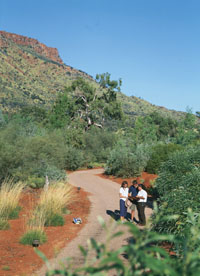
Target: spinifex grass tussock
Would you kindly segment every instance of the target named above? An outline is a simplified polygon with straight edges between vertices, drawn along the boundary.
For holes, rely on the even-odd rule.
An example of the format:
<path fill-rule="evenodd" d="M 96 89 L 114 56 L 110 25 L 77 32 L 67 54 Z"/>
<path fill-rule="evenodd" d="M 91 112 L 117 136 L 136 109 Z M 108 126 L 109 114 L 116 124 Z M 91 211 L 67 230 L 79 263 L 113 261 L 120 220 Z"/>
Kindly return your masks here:
<path fill-rule="evenodd" d="M 3 182 L 0 189 L 0 204 L 1 216 L 2 218 L 13 219 L 18 217 L 18 214 L 20 210 L 20 207 L 18 206 L 19 202 L 23 189 L 25 186 L 25 184 L 21 182 L 15 183 L 11 180 L 7 180 Z"/>
<path fill-rule="evenodd" d="M 46 242 L 47 240 L 46 233 L 45 235 L 44 228 L 45 219 L 44 217 L 44 213 L 41 212 L 37 213 L 33 211 L 30 215 L 28 220 L 26 230 L 24 234 L 20 239 L 20 243 L 27 245 L 32 245 L 33 241 L 35 240 L 39 240 L 40 245 L 41 244 Z"/>
<path fill-rule="evenodd" d="M 45 225 L 48 226 L 52 225 L 53 226 L 63 225 L 64 223 L 63 216 L 62 218 L 63 211 L 73 199 L 74 198 L 73 194 L 73 190 L 71 186 L 69 184 L 60 182 L 57 182 L 51 185 L 50 185 L 48 189 L 43 191 L 40 196 L 40 201 L 39 199 L 38 205 L 35 210 L 35 214 L 41 213 L 44 218 L 45 216 Z"/>
<path fill-rule="evenodd" d="M 8 222 L 8 217 L 5 213 L 4 209 L 2 205 L 0 205 L 0 230 L 6 230 L 10 228 L 10 226 Z"/>

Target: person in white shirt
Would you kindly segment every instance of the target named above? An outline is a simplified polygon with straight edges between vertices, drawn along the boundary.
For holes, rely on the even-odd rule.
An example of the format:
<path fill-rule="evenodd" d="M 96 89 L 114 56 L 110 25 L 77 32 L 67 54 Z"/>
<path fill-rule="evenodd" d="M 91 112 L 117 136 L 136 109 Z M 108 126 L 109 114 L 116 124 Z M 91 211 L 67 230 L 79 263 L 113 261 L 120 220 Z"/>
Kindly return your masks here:
<path fill-rule="evenodd" d="M 128 185 L 127 181 L 123 181 L 121 185 L 120 192 L 119 190 L 120 202 L 120 219 L 123 223 L 124 221 L 124 219 L 127 215 L 127 208 L 125 204 L 126 200 L 128 197 Z"/>
<path fill-rule="evenodd" d="M 138 188 L 139 191 L 136 197 L 139 199 L 137 203 L 138 216 L 139 220 L 139 225 L 143 226 L 146 225 L 145 208 L 147 200 L 147 193 L 143 188 L 142 190 L 142 185 L 140 184 L 139 183 Z"/>

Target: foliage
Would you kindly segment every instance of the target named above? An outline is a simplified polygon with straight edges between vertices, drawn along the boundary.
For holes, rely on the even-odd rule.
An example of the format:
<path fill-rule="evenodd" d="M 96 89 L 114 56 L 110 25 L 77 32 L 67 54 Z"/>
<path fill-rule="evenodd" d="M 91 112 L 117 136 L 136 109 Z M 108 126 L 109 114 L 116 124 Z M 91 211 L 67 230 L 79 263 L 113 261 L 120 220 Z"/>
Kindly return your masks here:
<path fill-rule="evenodd" d="M 143 275 L 160 276 L 158 275 L 169 276 L 189 276 L 187 275 L 195 276 L 200 274 L 200 246 L 199 242 L 200 238 L 200 222 L 199 215 L 195 214 L 190 208 L 186 214 L 188 225 L 184 232 L 184 240 L 174 235 L 164 235 L 151 231 L 147 228 L 141 231 L 134 225 L 127 223 L 131 236 L 128 244 L 123 246 L 117 250 L 109 250 L 109 243 L 116 237 L 123 235 L 123 232 L 113 232 L 117 227 L 116 223 L 107 225 L 101 220 L 102 227 L 105 229 L 106 234 L 105 243 L 97 243 L 94 239 L 90 239 L 87 248 L 80 247 L 84 260 L 84 264 L 80 267 L 74 268 L 72 263 L 68 260 L 68 265 L 63 265 L 61 269 L 51 270 L 48 261 L 42 252 L 35 250 L 41 258 L 42 257 L 49 269 L 46 275 L 50 276 L 57 275 L 75 276 L 82 275 L 110 275 L 110 273 L 122 276 Z M 173 244 L 177 254 L 172 258 L 166 250 L 162 248 L 162 242 Z M 126 259 L 122 260 L 122 255 Z M 90 258 L 92 253 L 94 257 Z"/>
<path fill-rule="evenodd" d="M 166 144 L 160 143 L 152 147 L 152 151 L 145 170 L 149 173 L 158 174 L 160 166 L 164 162 L 168 159 L 169 155 L 177 150 L 181 150 L 183 148 L 179 145 L 177 145 L 172 143 Z"/>
<path fill-rule="evenodd" d="M 63 226 L 65 222 L 63 216 L 59 214 L 51 214 L 51 215 L 47 217 L 45 224 L 45 226 Z"/>
<path fill-rule="evenodd" d="M 13 118 L 0 132 L 0 176 L 3 180 L 7 177 L 14 177 L 15 181 L 18 180 L 28 181 L 31 185 L 42 186 L 42 182 L 44 183 L 45 176 L 48 175 L 50 180 L 56 180 L 65 178 L 66 176 L 64 171 L 65 167 L 65 156 L 67 151 L 67 147 L 64 139 L 61 133 L 55 131 L 49 132 L 40 127 L 36 123 L 26 121 L 22 118 Z M 34 185 L 34 177 L 36 181 Z"/>
<path fill-rule="evenodd" d="M 139 145 L 133 149 L 131 148 L 126 147 L 128 146 L 122 144 L 118 144 L 111 152 L 107 162 L 105 172 L 108 174 L 125 177 L 135 176 L 139 176 L 144 169 L 149 158 L 149 150 L 148 146 L 144 145 Z"/>
<path fill-rule="evenodd" d="M 89 155 L 90 162 L 106 162 L 109 155 L 110 151 L 116 143 L 117 139 L 117 135 L 114 133 L 106 130 L 102 130 L 95 128 L 91 128 L 91 130 L 85 133 L 83 137 L 84 141 L 85 148 L 84 149 L 86 158 L 88 159 L 87 156 Z"/>
<path fill-rule="evenodd" d="M 96 126 L 102 128 L 106 118 L 122 119 L 123 115 L 120 103 L 117 101 L 116 96 L 115 86 L 113 86 L 113 81 L 108 81 L 107 87 L 105 87 L 102 93 L 97 91 L 95 87 L 87 81 L 82 78 L 73 81 L 71 85 L 67 87 L 64 94 L 60 94 L 50 114 L 50 124 L 54 127 L 60 127 L 69 126 L 72 121 L 78 120 L 83 123 L 86 130 L 87 130 L 92 126 Z"/>
<path fill-rule="evenodd" d="M 44 187 L 45 182 L 45 178 L 43 177 L 44 178 L 31 176 L 29 177 L 28 177 L 27 181 L 27 185 L 32 188 L 34 189 L 38 189 Z"/>
<path fill-rule="evenodd" d="M 34 230 L 30 230 L 28 231 L 24 234 L 23 235 L 20 239 L 20 243 L 26 245 L 32 245 L 33 241 L 35 240 L 39 240 L 39 243 L 42 244 L 46 242 L 47 241 L 46 234 L 42 231 L 40 229 L 36 229 Z"/>
<path fill-rule="evenodd" d="M 22 207 L 18 206 L 16 208 L 9 212 L 8 217 L 8 219 L 15 219 L 19 217 L 19 213 L 21 210 L 21 208 Z"/>
<path fill-rule="evenodd" d="M 192 206 L 194 212 L 198 212 L 200 207 L 199 201 L 200 193 L 200 146 L 198 145 L 196 146 L 187 148 L 182 151 L 177 151 L 169 157 L 168 161 L 162 164 L 159 175 L 155 183 L 159 196 L 160 205 L 159 206 L 159 212 L 164 216 L 168 216 L 176 214 L 179 216 L 176 220 L 154 223 L 154 228 L 158 231 L 168 233 L 183 234 L 183 230 L 187 225 L 187 218 L 186 213 L 188 208 Z"/>
<path fill-rule="evenodd" d="M 85 162 L 83 152 L 76 148 L 72 147 L 69 146 L 66 152 L 65 157 L 65 168 L 69 170 L 75 170 L 81 167 L 82 167 Z"/>
<path fill-rule="evenodd" d="M 178 125 L 178 121 L 171 118 L 172 117 L 167 117 L 161 116 L 158 112 L 154 112 L 149 115 L 149 116 L 154 124 L 156 125 L 157 129 L 157 133 L 156 133 L 158 140 L 160 140 L 164 137 L 172 137 L 175 135 L 177 126 Z"/>
<path fill-rule="evenodd" d="M 190 110 L 188 110 L 188 111 L 182 119 L 179 124 L 177 130 L 177 132 L 174 139 L 175 141 L 175 143 L 183 145 L 188 145 L 194 142 L 198 139 L 199 139 L 200 135 L 199 121 L 196 116 L 192 114 Z"/>
<path fill-rule="evenodd" d="M 40 212 L 37 213 L 33 210 L 31 210 L 31 211 L 28 217 L 27 216 L 26 228 L 25 232 L 20 239 L 20 243 L 30 245 L 32 245 L 34 239 L 35 240 L 39 240 L 40 245 L 41 244 L 47 241 L 46 235 L 44 231 L 44 227 L 45 221 L 44 213 Z"/>
<path fill-rule="evenodd" d="M 47 119 L 47 112 L 44 108 L 36 106 L 23 106 L 20 110 L 20 115 L 25 118 L 30 118 L 30 119 L 35 121 L 36 122 L 41 123 L 39 122 L 43 121 Z"/>

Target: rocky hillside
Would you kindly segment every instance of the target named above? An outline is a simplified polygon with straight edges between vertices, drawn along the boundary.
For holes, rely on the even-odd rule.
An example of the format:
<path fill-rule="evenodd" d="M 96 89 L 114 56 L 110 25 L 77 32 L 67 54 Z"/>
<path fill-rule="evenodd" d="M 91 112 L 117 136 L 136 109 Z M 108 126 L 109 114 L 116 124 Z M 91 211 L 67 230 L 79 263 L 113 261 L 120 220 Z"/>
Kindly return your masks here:
<path fill-rule="evenodd" d="M 4 111 L 12 112 L 25 105 L 32 105 L 34 104 L 44 106 L 48 108 L 54 101 L 58 93 L 63 91 L 65 86 L 69 85 L 73 79 L 80 77 L 86 78 L 90 81 L 97 85 L 91 76 L 80 70 L 75 69 L 70 66 L 64 64 L 56 48 L 48 47 L 35 39 L 3 31 L 0 31 L 0 108 Z M 153 111 L 157 111 L 163 114 L 167 114 L 173 116 L 179 116 L 181 113 L 175 111 L 171 111 L 163 107 L 158 107 L 153 105 L 148 102 L 133 96 L 129 97 L 121 93 L 119 93 L 118 97 L 122 103 L 125 113 L 135 116 L 136 115 L 144 115 Z"/>
<path fill-rule="evenodd" d="M 43 105 L 47 106 L 54 101 L 57 94 L 63 91 L 64 87 L 77 77 L 83 77 L 92 80 L 92 77 L 81 71 L 75 69 L 70 66 L 65 65 L 60 57 L 56 48 L 48 47 L 34 39 L 19 35 L 0 31 L 0 108 L 5 111 L 15 110 L 24 105 L 31 104 Z"/>

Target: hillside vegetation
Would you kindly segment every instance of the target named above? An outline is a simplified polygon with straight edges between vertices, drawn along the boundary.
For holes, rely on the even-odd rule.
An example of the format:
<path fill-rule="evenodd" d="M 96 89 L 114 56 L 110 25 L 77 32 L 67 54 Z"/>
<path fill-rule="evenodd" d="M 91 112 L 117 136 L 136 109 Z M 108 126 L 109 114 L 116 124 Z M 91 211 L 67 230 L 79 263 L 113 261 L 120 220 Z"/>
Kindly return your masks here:
<path fill-rule="evenodd" d="M 63 93 L 65 87 L 71 84 L 72 81 L 80 77 L 89 81 L 93 86 L 98 87 L 95 81 L 92 77 L 80 70 L 75 69 L 70 66 L 65 65 L 59 56 L 57 49 L 48 47 L 34 39 L 1 31 L 0 34 L 0 108 L 4 111 L 11 112 L 15 111 L 24 106 L 31 105 L 41 106 L 48 109 L 55 100 L 59 93 Z M 129 115 L 134 116 L 150 114 L 155 111 L 158 112 L 164 116 L 179 117 L 183 114 L 182 113 L 153 105 L 146 101 L 134 96 L 130 97 L 127 96 L 122 93 L 118 93 L 117 96 L 122 105 L 124 112 Z"/>
<path fill-rule="evenodd" d="M 112 80 L 111 75 L 107 73 L 97 75 L 95 80 L 88 75 L 63 64 L 56 49 L 47 47 L 36 40 L 0 31 L 0 102 L 1 106 L 0 115 L 0 185 L 6 196 L 12 189 L 4 189 L 12 182 L 12 188 L 19 189 L 17 185 L 28 186 L 35 189 L 44 187 L 46 175 L 50 182 L 50 188 L 57 181 L 61 182 L 66 179 L 66 170 L 75 170 L 79 168 L 92 168 L 100 165 L 105 167 L 105 173 L 123 177 L 138 177 L 144 171 L 160 175 L 149 192 L 159 201 L 159 206 L 155 208 L 154 217 L 152 222 L 153 232 L 148 229 L 141 232 L 136 226 L 129 224 L 134 241 L 116 251 L 109 252 L 106 245 L 96 243 L 92 238 L 91 247 L 96 253 L 96 258 L 92 264 L 87 263 L 87 249 L 81 249 L 86 260 L 86 264 L 81 271 L 88 275 L 114 269 L 118 275 L 198 275 L 200 270 L 200 236 L 199 198 L 200 194 L 200 136 L 199 111 L 194 115 L 190 112 L 182 113 L 155 106 L 141 99 L 134 97 L 128 97 L 121 93 L 121 80 Z M 41 210 L 41 214 L 45 214 L 45 219 L 40 226 L 33 215 L 33 226 L 39 226 L 42 234 L 44 225 L 63 225 L 62 211 L 62 205 L 57 212 L 49 212 L 52 206 L 52 195 L 55 195 L 55 190 L 49 189 L 51 196 L 44 195 L 46 202 L 41 201 L 34 214 Z M 175 255 L 175 261 L 160 247 L 163 241 L 170 243 Z M 1 230 L 9 227 L 7 215 L 3 215 L 0 224 Z M 81 272 L 69 274 L 64 267 L 63 271 L 57 271 L 49 274 L 77 275 Z M 31 243 L 29 233 L 21 243 Z M 125 266 L 121 259 L 121 253 L 128 257 Z M 3 205 L 0 209 L 0 213 L 8 214 Z M 65 191 L 61 190 L 58 195 L 63 195 Z M 103 221 L 101 226 L 107 229 Z"/>

